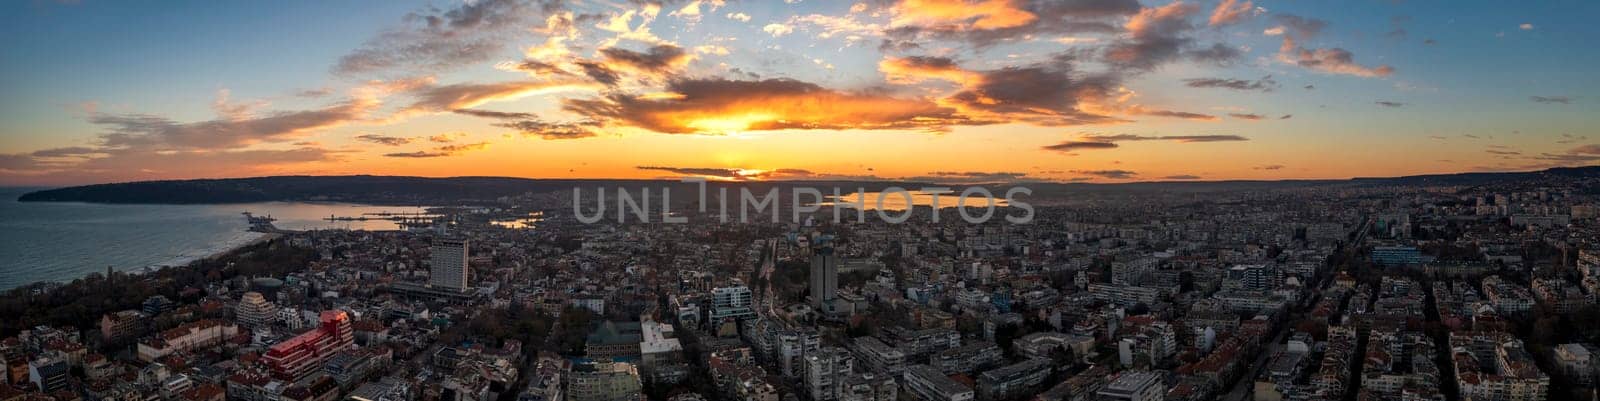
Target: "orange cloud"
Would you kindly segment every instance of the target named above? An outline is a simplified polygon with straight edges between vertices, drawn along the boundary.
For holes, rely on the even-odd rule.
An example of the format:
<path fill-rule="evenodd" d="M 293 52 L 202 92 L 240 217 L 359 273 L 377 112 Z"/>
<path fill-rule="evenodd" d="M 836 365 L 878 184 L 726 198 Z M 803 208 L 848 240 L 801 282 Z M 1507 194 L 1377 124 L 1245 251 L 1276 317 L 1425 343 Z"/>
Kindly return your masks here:
<path fill-rule="evenodd" d="M 892 10 L 896 16 L 892 25 L 901 26 L 910 25 L 947 27 L 963 30 L 987 30 L 1018 27 L 1032 23 L 1038 18 L 1035 14 L 1023 9 L 1013 0 L 906 0 L 894 6 Z"/>
<path fill-rule="evenodd" d="M 600 99 L 568 99 L 564 109 L 609 125 L 631 126 L 662 133 L 722 133 L 793 129 L 911 129 L 940 130 L 952 125 L 981 123 L 959 115 L 955 110 L 925 100 L 901 98 L 872 93 L 849 93 L 824 88 L 814 84 L 788 79 L 745 81 L 719 79 L 676 80 L 668 85 L 668 91 L 682 96 L 641 97 L 636 95 L 614 94 Z"/>

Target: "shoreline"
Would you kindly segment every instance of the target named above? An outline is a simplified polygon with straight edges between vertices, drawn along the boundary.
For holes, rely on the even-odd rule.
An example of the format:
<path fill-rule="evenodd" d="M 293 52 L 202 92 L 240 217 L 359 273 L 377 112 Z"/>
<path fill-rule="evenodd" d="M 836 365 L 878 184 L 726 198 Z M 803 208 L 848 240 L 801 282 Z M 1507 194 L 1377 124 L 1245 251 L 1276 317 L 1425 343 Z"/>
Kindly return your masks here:
<path fill-rule="evenodd" d="M 194 251 L 192 255 L 180 255 L 164 261 L 153 263 L 138 267 L 130 267 L 112 270 L 131 276 L 141 277 L 170 268 L 186 268 L 198 262 L 212 260 L 229 255 L 246 248 L 280 238 L 283 234 L 243 231 L 241 234 L 224 242 Z M 104 273 L 100 271 L 87 271 L 76 276 L 50 280 L 42 280 L 19 284 L 8 288 L 0 289 L 0 293 L 6 293 L 17 289 L 42 287 L 49 288 L 62 286 L 87 277 L 93 274 Z"/>

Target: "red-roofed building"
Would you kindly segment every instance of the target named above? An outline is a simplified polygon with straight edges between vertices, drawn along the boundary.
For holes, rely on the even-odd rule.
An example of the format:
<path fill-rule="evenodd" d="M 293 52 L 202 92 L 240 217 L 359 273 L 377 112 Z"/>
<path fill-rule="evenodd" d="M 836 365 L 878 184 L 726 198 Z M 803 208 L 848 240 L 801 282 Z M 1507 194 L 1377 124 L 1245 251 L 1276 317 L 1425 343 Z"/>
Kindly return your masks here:
<path fill-rule="evenodd" d="M 272 370 L 274 376 L 285 380 L 294 381 L 305 377 L 321 369 L 323 363 L 334 354 L 354 347 L 353 329 L 348 315 L 345 311 L 332 310 L 321 312 L 319 328 L 278 343 L 269 348 L 263 359 Z"/>

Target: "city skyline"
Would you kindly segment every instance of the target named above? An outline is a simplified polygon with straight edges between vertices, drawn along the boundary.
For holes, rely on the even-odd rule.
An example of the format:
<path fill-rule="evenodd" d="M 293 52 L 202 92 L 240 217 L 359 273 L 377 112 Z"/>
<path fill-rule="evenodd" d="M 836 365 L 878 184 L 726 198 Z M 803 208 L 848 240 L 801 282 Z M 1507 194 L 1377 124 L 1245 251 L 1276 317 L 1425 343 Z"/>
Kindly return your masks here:
<path fill-rule="evenodd" d="M 4 32 L 14 39 L 0 65 L 0 184 L 53 186 L 126 181 L 303 174 L 328 175 L 504 176 L 546 178 L 883 179 L 887 180 L 1095 182 L 1339 178 L 1592 165 L 1600 159 L 1600 136 L 1589 132 L 1600 82 L 1585 69 L 1600 57 L 1585 40 L 1600 32 L 1584 18 L 1600 5 L 1573 1 L 1509 5 L 1479 1 L 1450 3 L 1369 1 L 1357 5 L 1274 1 L 868 1 L 571 3 L 482 0 L 470 2 L 350 4 L 275 4 L 20 2 L 7 5 Z"/>

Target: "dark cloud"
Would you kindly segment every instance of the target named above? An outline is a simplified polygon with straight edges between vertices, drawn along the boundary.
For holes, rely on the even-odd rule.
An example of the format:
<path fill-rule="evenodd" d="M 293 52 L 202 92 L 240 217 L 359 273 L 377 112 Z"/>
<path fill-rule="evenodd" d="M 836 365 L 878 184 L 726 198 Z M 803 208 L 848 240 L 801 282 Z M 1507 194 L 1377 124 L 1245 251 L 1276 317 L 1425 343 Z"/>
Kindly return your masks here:
<path fill-rule="evenodd" d="M 1088 75 L 1074 76 L 1067 65 L 1061 63 L 1037 65 L 1026 67 L 1011 67 L 981 72 L 978 81 L 951 96 L 946 100 L 964 110 L 987 114 L 996 114 L 1044 125 L 1071 125 L 1119 122 L 1116 118 L 1085 112 L 1079 108 L 1080 101 L 1104 98 L 1120 81 L 1112 75 Z"/>
<path fill-rule="evenodd" d="M 553 3 L 538 4 L 527 0 L 481 0 L 472 2 L 465 2 L 450 10 L 442 10 L 430 7 L 426 10 L 406 15 L 402 25 L 388 30 L 370 39 L 355 51 L 342 57 L 332 69 L 338 74 L 349 75 L 404 70 L 415 72 L 434 72 L 452 70 L 463 66 L 489 61 L 504 50 L 509 41 L 519 37 L 548 11 L 557 6 Z"/>
<path fill-rule="evenodd" d="M 1266 165 L 1254 167 L 1253 169 L 1260 170 L 1280 170 L 1286 167 L 1282 165 L 1277 165 Z"/>
<path fill-rule="evenodd" d="M 1135 112 L 1137 114 L 1164 117 L 1180 118 L 1185 119 L 1209 121 L 1218 119 L 1214 116 L 1198 113 L 1180 111 L 1162 110 L 1140 110 Z"/>
<path fill-rule="evenodd" d="M 1310 18 L 1287 14 L 1274 15 L 1274 20 L 1285 30 L 1279 34 L 1293 35 L 1295 37 L 1303 39 L 1310 39 L 1320 34 L 1327 25 L 1326 21 L 1314 18 Z"/>
<path fill-rule="evenodd" d="M 693 57 L 679 47 L 671 45 L 657 45 L 644 52 L 637 52 L 620 48 L 608 48 L 600 50 L 602 55 L 612 66 L 640 72 L 661 73 L 667 72 L 681 67 Z"/>
<path fill-rule="evenodd" d="M 662 166 L 636 166 L 638 170 L 661 171 L 679 175 L 718 177 L 741 180 L 758 178 L 749 171 L 743 169 L 725 168 L 672 167 Z"/>
<path fill-rule="evenodd" d="M 408 144 L 412 142 L 414 138 L 388 136 L 376 134 L 364 134 L 356 137 L 359 140 L 387 146 L 396 146 Z"/>
<path fill-rule="evenodd" d="M 574 63 L 579 67 L 583 74 L 589 77 L 595 81 L 608 86 L 614 86 L 621 80 L 621 75 L 604 64 L 588 61 L 579 61 Z"/>
<path fill-rule="evenodd" d="M 1231 66 L 1236 62 L 1243 58 L 1244 54 L 1239 48 L 1220 43 L 1216 43 L 1211 46 L 1187 51 L 1184 53 L 1187 57 L 1196 62 L 1213 64 L 1224 67 Z"/>
<path fill-rule="evenodd" d="M 593 137 L 597 135 L 595 131 L 599 124 L 592 121 L 587 121 L 572 123 L 557 123 L 547 122 L 535 119 L 520 120 L 495 124 L 497 126 L 515 129 L 523 136 L 536 136 L 546 140 L 575 139 Z"/>
<path fill-rule="evenodd" d="M 1202 179 L 1202 177 L 1194 175 L 1189 175 L 1185 174 L 1183 175 L 1173 175 L 1161 177 L 1164 179 L 1175 180 L 1195 180 Z"/>
<path fill-rule="evenodd" d="M 1246 120 L 1254 121 L 1258 121 L 1266 118 L 1267 117 L 1258 114 L 1244 113 L 1229 113 L 1229 116 L 1239 119 Z"/>
<path fill-rule="evenodd" d="M 1166 136 L 1149 136 L 1130 134 L 1117 134 L 1115 135 L 1090 135 L 1083 137 L 1088 140 L 1107 142 L 1132 141 L 1172 141 L 1188 143 L 1193 142 L 1215 142 L 1248 141 L 1248 138 L 1236 135 L 1188 135 Z"/>
<path fill-rule="evenodd" d="M 357 120 L 378 105 L 363 101 L 350 101 L 319 109 L 273 113 L 259 117 L 239 119 L 221 119 L 190 123 L 181 123 L 157 116 L 138 114 L 106 114 L 96 113 L 89 116 L 88 122 L 109 129 L 101 138 L 103 146 L 113 148 L 136 147 L 155 149 L 211 149 L 239 147 L 258 142 L 282 142 L 304 132 L 336 126 Z"/>
<path fill-rule="evenodd" d="M 1385 33 L 1384 37 L 1386 38 L 1399 40 L 1407 37 L 1407 31 L 1402 28 L 1398 28 Z"/>
<path fill-rule="evenodd" d="M 1566 96 L 1531 96 L 1530 100 L 1537 103 L 1550 104 L 1568 104 L 1573 100 Z"/>
<path fill-rule="evenodd" d="M 562 76 L 571 75 L 571 73 L 552 63 L 529 59 L 515 64 L 511 68 L 520 71 L 527 72 L 534 75 L 543 75 Z"/>
<path fill-rule="evenodd" d="M 389 153 L 384 155 L 385 157 L 398 158 L 428 158 L 447 157 L 457 155 L 464 152 L 483 149 L 488 147 L 489 143 L 485 142 L 450 145 L 441 146 L 434 148 L 430 151 L 422 151 Z"/>
<path fill-rule="evenodd" d="M 1260 79 L 1252 81 L 1250 80 L 1219 78 L 1194 78 L 1184 80 L 1186 86 L 1194 88 L 1220 88 L 1247 91 L 1256 91 L 1269 92 L 1274 90 L 1280 86 L 1279 83 L 1272 79 L 1271 74 Z"/>
<path fill-rule="evenodd" d="M 1277 119 L 1283 120 L 1290 119 L 1294 116 L 1291 114 L 1285 114 L 1281 116 Z"/>
<path fill-rule="evenodd" d="M 922 176 L 901 177 L 900 180 L 907 181 L 929 182 L 951 184 L 970 184 L 1015 182 L 1027 179 L 1027 173 L 1017 172 L 948 171 L 934 171 Z"/>
<path fill-rule="evenodd" d="M 1064 142 L 1052 145 L 1043 146 L 1042 149 L 1046 150 L 1062 152 L 1072 152 L 1080 150 L 1093 149 L 1110 149 L 1120 147 L 1116 143 L 1100 141 L 1066 141 Z"/>
<path fill-rule="evenodd" d="M 83 157 L 106 153 L 103 150 L 95 148 L 78 146 L 79 147 L 68 147 L 45 149 L 32 152 L 30 156 L 45 158 L 76 157 Z"/>
<path fill-rule="evenodd" d="M 506 112 L 486 110 L 468 109 L 454 109 L 453 113 L 478 117 L 494 119 L 528 119 L 537 117 L 533 113 L 517 112 Z"/>
<path fill-rule="evenodd" d="M 1121 68 L 1143 71 L 1151 70 L 1178 58 L 1183 50 L 1191 45 L 1194 40 L 1187 34 L 1194 28 L 1187 18 L 1199 10 L 1198 6 L 1181 2 L 1174 2 L 1164 6 L 1142 9 L 1125 24 L 1128 34 L 1127 38 L 1113 42 L 1104 49 L 1103 59 L 1108 63 Z"/>
<path fill-rule="evenodd" d="M 1116 169 L 1111 169 L 1109 170 L 1072 170 L 1072 172 L 1077 174 L 1093 176 L 1110 179 L 1127 179 L 1137 175 L 1137 173 L 1132 171 Z"/>
<path fill-rule="evenodd" d="M 1354 61 L 1354 55 L 1350 52 L 1341 48 L 1320 48 L 1310 49 L 1298 46 L 1296 40 L 1291 35 L 1284 35 L 1278 56 L 1281 61 L 1323 73 L 1349 75 L 1364 77 L 1382 77 L 1391 75 L 1395 72 L 1394 68 L 1388 65 L 1380 65 L 1376 67 L 1369 67 L 1358 64 Z"/>
<path fill-rule="evenodd" d="M 1393 108 L 1398 108 L 1404 106 L 1405 104 L 1400 102 L 1388 101 L 1375 101 L 1374 103 L 1381 106 Z"/>

